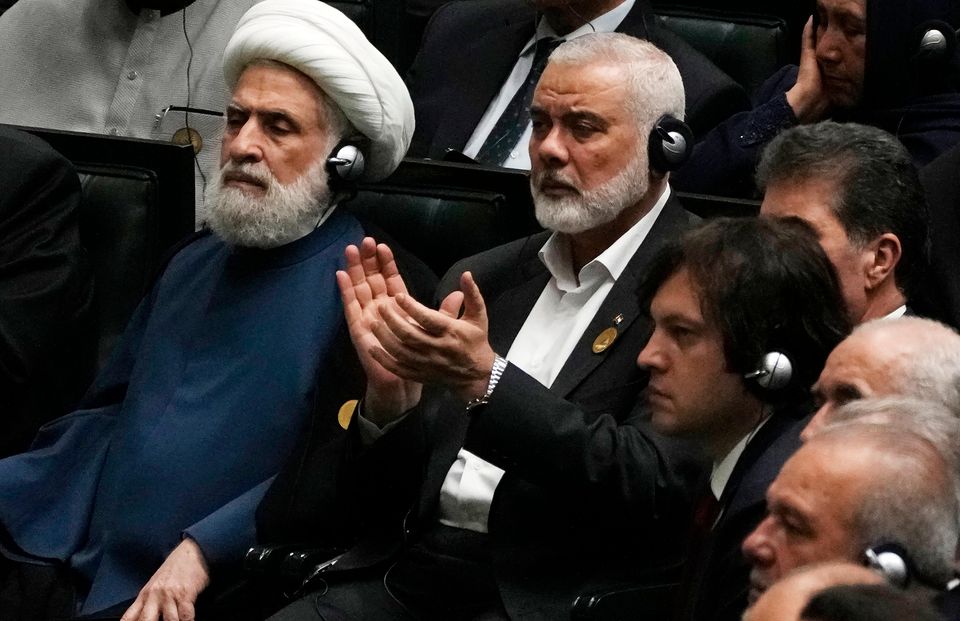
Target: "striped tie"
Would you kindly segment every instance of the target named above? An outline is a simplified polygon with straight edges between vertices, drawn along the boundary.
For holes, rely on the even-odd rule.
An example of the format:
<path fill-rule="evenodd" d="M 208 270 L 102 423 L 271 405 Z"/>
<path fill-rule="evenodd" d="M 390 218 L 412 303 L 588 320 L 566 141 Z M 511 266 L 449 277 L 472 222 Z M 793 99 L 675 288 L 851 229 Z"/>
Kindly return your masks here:
<path fill-rule="evenodd" d="M 526 129 L 529 118 L 529 109 L 535 88 L 546 65 L 550 53 L 563 42 L 563 39 L 544 38 L 537 41 L 531 68 L 525 81 L 517 91 L 478 151 L 476 158 L 479 162 L 492 165 L 500 165 L 514 148 Z"/>

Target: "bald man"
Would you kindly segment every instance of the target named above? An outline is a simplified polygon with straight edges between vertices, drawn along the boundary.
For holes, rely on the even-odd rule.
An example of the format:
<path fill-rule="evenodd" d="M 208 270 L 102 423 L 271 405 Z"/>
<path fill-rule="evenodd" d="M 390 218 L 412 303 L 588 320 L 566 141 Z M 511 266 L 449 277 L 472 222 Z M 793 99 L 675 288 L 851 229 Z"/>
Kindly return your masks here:
<path fill-rule="evenodd" d="M 858 327 L 832 351 L 813 389 L 819 408 L 808 427 L 807 435 L 823 425 L 839 405 L 861 398 L 885 396 L 905 396 L 937 402 L 960 417 L 960 334 L 948 326 L 932 320 L 914 317 L 902 317 L 897 319 L 871 321 Z"/>

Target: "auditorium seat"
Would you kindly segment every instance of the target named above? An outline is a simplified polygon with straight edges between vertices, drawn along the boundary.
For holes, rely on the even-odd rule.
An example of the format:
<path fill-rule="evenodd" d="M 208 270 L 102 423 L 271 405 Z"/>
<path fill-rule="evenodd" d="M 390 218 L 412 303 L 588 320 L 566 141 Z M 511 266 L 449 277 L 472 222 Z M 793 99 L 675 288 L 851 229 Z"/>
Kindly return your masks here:
<path fill-rule="evenodd" d="M 541 230 L 535 218 L 530 196 L 528 173 L 520 171 L 412 158 L 406 158 L 390 178 L 375 184 L 362 184 L 355 197 L 344 203 L 346 209 L 381 228 L 406 249 L 424 261 L 438 276 L 442 276 L 453 263 L 460 259 Z"/>
<path fill-rule="evenodd" d="M 81 239 L 89 254 L 94 273 L 96 316 L 98 324 L 98 369 L 105 362 L 136 306 L 151 284 L 170 248 L 194 230 L 194 166 L 192 150 L 187 146 L 178 146 L 171 143 L 24 127 L 19 128 L 43 139 L 72 162 L 81 178 L 82 198 L 79 224 Z"/>
<path fill-rule="evenodd" d="M 781 17 L 773 15 L 734 12 L 708 8 L 665 5 L 656 7 L 657 18 L 660 24 L 679 35 L 745 88 L 750 95 L 771 75 L 780 67 L 793 61 L 795 50 L 788 36 L 787 22 Z"/>
<path fill-rule="evenodd" d="M 652 0 L 652 5 L 656 13 L 666 10 L 679 9 L 715 11 L 734 13 L 759 15 L 781 19 L 785 23 L 787 44 L 789 49 L 789 62 L 796 64 L 799 60 L 799 46 L 802 30 L 806 21 L 815 10 L 816 0 L 723 0 L 719 2 L 708 0 Z"/>

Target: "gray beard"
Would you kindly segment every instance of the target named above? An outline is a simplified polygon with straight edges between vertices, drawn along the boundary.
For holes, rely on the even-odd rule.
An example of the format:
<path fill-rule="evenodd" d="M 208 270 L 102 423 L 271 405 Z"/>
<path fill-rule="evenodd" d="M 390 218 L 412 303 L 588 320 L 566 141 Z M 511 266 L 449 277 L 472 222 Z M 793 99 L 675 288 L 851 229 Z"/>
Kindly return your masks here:
<path fill-rule="evenodd" d="M 208 187 L 205 200 L 209 206 L 208 224 L 215 234 L 231 245 L 260 248 L 272 248 L 290 243 L 305 236 L 314 230 L 329 206 L 331 196 L 324 157 L 320 159 L 294 182 L 286 185 L 279 183 L 264 162 L 235 165 L 230 161 L 217 172 Z M 235 187 L 223 187 L 223 175 L 227 171 L 241 171 L 264 182 L 268 188 L 263 196 L 252 196 Z"/>
<path fill-rule="evenodd" d="M 531 187 L 537 220 L 544 228 L 566 234 L 582 233 L 613 221 L 624 209 L 639 202 L 649 189 L 649 180 L 646 150 L 640 150 L 623 170 L 601 185 L 591 190 L 580 190 L 579 196 L 556 198 L 545 195 L 540 190 L 541 183 L 546 179 L 552 179 L 574 186 L 571 180 L 554 171 L 539 172 L 531 177 Z"/>

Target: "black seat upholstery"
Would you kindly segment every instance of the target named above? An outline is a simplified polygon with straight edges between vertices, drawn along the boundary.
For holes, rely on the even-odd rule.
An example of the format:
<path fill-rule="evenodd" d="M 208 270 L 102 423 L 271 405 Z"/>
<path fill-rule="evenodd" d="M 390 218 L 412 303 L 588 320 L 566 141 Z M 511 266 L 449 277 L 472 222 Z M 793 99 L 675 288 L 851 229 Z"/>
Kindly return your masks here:
<path fill-rule="evenodd" d="M 94 272 L 96 315 L 98 323 L 98 358 L 100 367 L 105 362 L 136 306 L 152 282 L 168 250 L 194 229 L 194 167 L 192 149 L 162 142 L 23 127 L 23 129 L 44 139 L 73 163 L 81 177 L 82 191 L 80 230 L 81 239 L 89 252 Z"/>
<path fill-rule="evenodd" d="M 659 23 L 684 38 L 688 43 L 702 53 L 751 93 L 780 67 L 792 61 L 795 52 L 788 36 L 787 22 L 782 18 L 775 16 L 676 6 L 659 6 L 656 10 Z"/>
<path fill-rule="evenodd" d="M 359 217 L 375 224 L 405 248 L 420 258 L 438 275 L 442 276 L 451 265 L 460 259 L 540 230 L 535 218 L 529 191 L 528 174 L 518 171 L 408 158 L 391 177 L 380 183 L 362 185 L 354 198 L 344 203 L 344 207 Z"/>
<path fill-rule="evenodd" d="M 655 13 L 669 12 L 676 9 L 685 9 L 697 12 L 721 12 L 735 14 L 750 14 L 782 19 L 786 28 L 786 38 L 789 51 L 789 63 L 798 63 L 800 37 L 805 23 L 815 9 L 816 0 L 722 0 L 722 2 L 715 2 L 708 0 L 651 0 Z"/>

